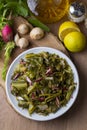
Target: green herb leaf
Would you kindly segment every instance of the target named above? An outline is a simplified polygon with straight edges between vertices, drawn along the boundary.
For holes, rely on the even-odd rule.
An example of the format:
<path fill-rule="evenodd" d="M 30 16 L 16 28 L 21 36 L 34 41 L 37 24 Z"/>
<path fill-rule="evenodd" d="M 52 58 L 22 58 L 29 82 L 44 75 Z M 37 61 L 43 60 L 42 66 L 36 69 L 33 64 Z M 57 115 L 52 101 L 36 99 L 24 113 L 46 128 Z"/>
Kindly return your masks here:
<path fill-rule="evenodd" d="M 49 32 L 50 31 L 49 27 L 48 27 L 36 18 L 37 17 L 31 16 L 32 17 L 28 18 L 28 21 L 34 26 L 36 26 L 42 28 L 44 31 Z"/>
<path fill-rule="evenodd" d="M 13 42 L 9 42 L 6 44 L 5 51 L 5 57 L 4 66 L 2 72 L 2 76 L 3 80 L 5 80 L 7 71 L 8 65 L 10 59 L 11 53 L 15 46 L 15 43 Z"/>
<path fill-rule="evenodd" d="M 5 44 L 1 36 L 0 37 L 0 50 L 2 50 L 2 48 L 3 48 Z"/>
<path fill-rule="evenodd" d="M 9 9 L 13 11 L 14 14 L 24 16 L 24 17 L 28 16 L 28 9 L 25 5 L 25 3 L 24 5 L 21 1 L 21 3 L 15 2 L 8 2 L 4 7 Z"/>

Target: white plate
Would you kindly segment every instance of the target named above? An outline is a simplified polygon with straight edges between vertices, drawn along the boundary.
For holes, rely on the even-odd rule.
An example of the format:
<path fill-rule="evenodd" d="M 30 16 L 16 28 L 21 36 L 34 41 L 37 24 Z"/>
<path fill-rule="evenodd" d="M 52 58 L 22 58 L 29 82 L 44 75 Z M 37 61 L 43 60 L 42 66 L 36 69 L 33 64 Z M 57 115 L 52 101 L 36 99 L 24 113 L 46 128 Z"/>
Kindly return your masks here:
<path fill-rule="evenodd" d="M 9 68 L 8 73 L 7 71 L 6 82 L 6 91 L 7 97 L 10 102 L 12 106 L 18 113 L 27 118 L 39 121 L 45 121 L 53 119 L 58 117 L 62 115 L 67 111 L 68 111 L 73 104 L 76 99 L 77 95 L 78 95 L 79 87 L 79 79 L 77 70 L 75 66 L 69 58 L 63 53 L 55 49 L 47 47 L 35 47 L 37 48 L 30 49 L 22 53 L 14 60 Z M 23 57 L 28 53 L 38 53 L 42 51 L 48 52 L 50 53 L 54 53 L 65 59 L 66 59 L 66 60 L 71 67 L 74 75 L 74 82 L 76 82 L 77 83 L 75 91 L 73 93 L 72 97 L 66 105 L 67 106 L 65 106 L 61 108 L 55 113 L 50 114 L 47 116 L 43 116 L 35 113 L 31 115 L 29 115 L 28 111 L 25 109 L 21 109 L 23 108 L 18 107 L 18 103 L 15 97 L 15 96 L 12 95 L 11 92 L 10 88 L 11 78 L 12 75 L 16 65 L 18 64 L 21 58 L 25 58 Z"/>

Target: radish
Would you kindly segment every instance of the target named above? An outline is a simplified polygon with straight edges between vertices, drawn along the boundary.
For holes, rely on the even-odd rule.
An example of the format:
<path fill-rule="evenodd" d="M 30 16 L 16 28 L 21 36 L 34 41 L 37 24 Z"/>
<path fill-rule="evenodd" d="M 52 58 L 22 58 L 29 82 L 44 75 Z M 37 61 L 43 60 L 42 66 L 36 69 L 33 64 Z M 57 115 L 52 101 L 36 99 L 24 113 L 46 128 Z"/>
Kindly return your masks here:
<path fill-rule="evenodd" d="M 7 44 L 8 41 L 12 41 L 13 39 L 13 33 L 12 29 L 9 25 L 5 25 L 2 30 L 2 37 L 5 43 L 6 42 Z"/>

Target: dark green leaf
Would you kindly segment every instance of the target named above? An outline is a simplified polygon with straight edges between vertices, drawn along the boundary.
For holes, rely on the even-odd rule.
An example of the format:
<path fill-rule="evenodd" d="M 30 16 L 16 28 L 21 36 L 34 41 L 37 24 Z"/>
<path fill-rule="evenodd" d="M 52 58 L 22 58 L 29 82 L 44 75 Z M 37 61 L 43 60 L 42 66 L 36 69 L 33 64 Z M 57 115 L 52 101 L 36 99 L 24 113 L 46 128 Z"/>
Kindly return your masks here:
<path fill-rule="evenodd" d="M 2 48 L 3 48 L 5 43 L 4 42 L 1 36 L 0 37 L 0 50 L 2 50 Z"/>
<path fill-rule="evenodd" d="M 27 20 L 34 26 L 36 26 L 42 28 L 44 31 L 49 32 L 50 31 L 49 27 L 48 27 L 36 18 L 33 16 L 32 16 Z"/>
<path fill-rule="evenodd" d="M 24 17 L 28 16 L 28 8 L 26 7 L 24 7 L 26 6 L 22 4 L 24 3 L 19 3 L 18 5 L 18 2 L 9 2 L 4 6 L 9 9 L 10 9 L 16 14 L 23 16 L 26 16 Z"/>

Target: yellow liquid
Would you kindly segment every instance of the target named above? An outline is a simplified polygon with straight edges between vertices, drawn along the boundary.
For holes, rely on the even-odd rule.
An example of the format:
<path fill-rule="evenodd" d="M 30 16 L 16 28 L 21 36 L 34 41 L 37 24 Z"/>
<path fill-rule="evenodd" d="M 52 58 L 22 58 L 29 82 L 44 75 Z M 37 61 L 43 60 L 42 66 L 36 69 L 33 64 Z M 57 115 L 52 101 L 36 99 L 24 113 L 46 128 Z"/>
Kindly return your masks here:
<path fill-rule="evenodd" d="M 67 13 L 69 5 L 69 0 L 28 0 L 28 5 L 32 13 L 36 16 L 38 16 L 36 17 L 42 21 L 42 22 L 47 23 L 51 23 L 55 22 L 59 20 Z"/>

